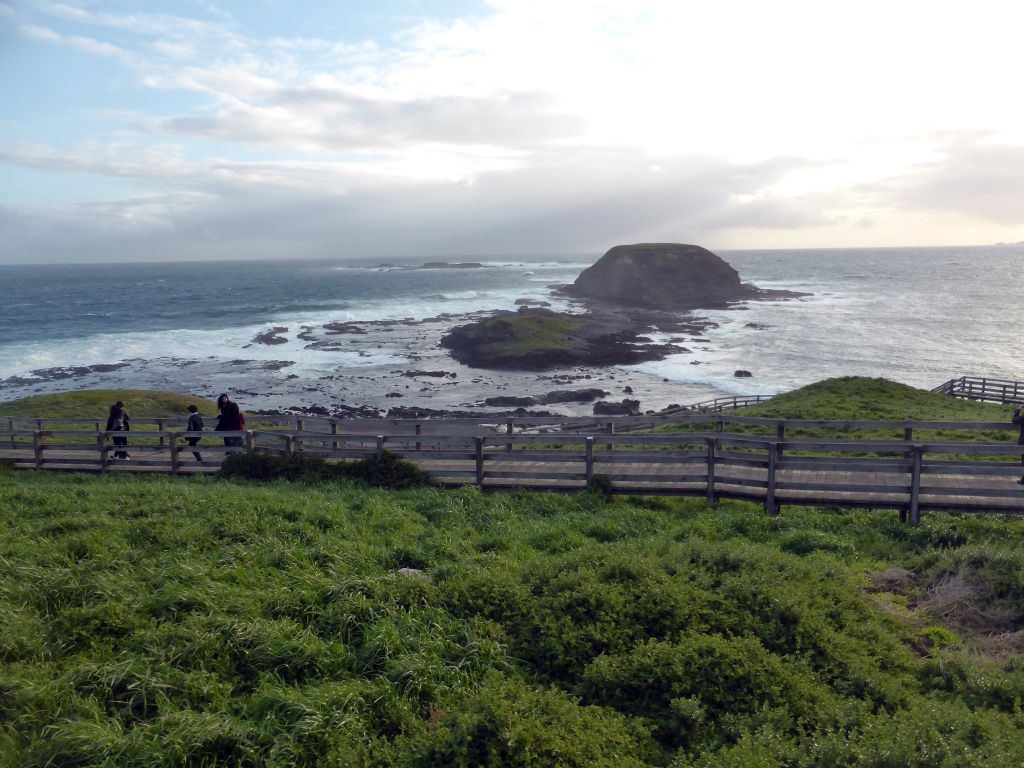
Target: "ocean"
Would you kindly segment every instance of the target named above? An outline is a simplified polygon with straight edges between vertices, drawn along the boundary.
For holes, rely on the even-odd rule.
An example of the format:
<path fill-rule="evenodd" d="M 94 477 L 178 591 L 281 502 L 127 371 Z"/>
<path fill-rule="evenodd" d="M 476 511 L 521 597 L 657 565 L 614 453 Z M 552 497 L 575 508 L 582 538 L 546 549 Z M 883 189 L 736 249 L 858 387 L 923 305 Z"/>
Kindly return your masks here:
<path fill-rule="evenodd" d="M 409 405 L 471 406 L 494 389 L 531 392 L 559 376 L 491 374 L 458 366 L 436 344 L 442 329 L 468 315 L 494 309 L 513 309 L 517 299 L 543 300 L 560 310 L 572 305 L 550 293 L 552 285 L 569 283 L 601 254 L 566 257 L 508 257 L 495 262 L 459 256 L 451 262 L 483 261 L 477 269 L 407 269 L 394 266 L 303 261 L 134 264 L 0 267 L 0 402 L 35 393 L 83 388 L 155 388 L 211 394 L 224 390 L 245 392 L 250 408 L 341 403 L 386 408 L 402 396 Z M 748 283 L 810 294 L 797 300 L 748 302 L 733 308 L 695 312 L 717 324 L 687 344 L 691 351 L 654 362 L 591 373 L 565 371 L 564 381 L 586 379 L 643 388 L 644 407 L 657 408 L 727 394 L 775 394 L 825 378 L 848 375 L 880 376 L 927 389 L 962 374 L 1024 380 L 1020 333 L 1024 327 L 1024 246 L 986 247 L 718 251 Z M 350 347 L 317 348 L 309 343 L 309 331 L 337 321 L 378 321 Z M 406 369 L 426 362 L 452 373 L 448 390 L 433 381 L 396 390 Z M 253 343 L 257 335 L 283 327 L 278 344 Z M 735 378 L 738 368 L 752 371 L 752 378 Z"/>

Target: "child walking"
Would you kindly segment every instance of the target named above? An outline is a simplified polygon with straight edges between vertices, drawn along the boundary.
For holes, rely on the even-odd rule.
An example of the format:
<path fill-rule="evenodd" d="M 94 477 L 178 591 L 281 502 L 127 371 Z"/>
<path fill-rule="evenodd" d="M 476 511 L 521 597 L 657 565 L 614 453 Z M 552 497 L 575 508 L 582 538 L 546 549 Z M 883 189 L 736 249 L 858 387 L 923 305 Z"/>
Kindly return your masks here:
<path fill-rule="evenodd" d="M 198 408 L 194 405 L 188 406 L 189 415 L 186 427 L 186 432 L 202 432 L 204 429 L 204 421 L 202 417 L 198 412 Z M 197 436 L 187 438 L 188 445 L 194 448 L 202 438 Z M 202 458 L 199 451 L 193 449 L 193 455 L 198 462 L 202 463 Z"/>

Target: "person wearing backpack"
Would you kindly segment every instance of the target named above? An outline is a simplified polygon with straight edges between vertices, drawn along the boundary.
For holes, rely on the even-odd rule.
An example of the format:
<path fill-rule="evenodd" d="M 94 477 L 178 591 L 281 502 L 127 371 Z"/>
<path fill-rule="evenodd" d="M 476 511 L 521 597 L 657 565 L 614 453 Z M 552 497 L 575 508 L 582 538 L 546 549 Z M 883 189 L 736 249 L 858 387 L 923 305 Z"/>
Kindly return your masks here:
<path fill-rule="evenodd" d="M 113 431 L 121 432 L 124 431 L 130 431 L 130 424 L 129 417 L 123 402 L 119 400 L 115 404 L 110 407 L 106 428 L 108 432 Z M 127 438 L 118 436 L 112 438 L 114 444 L 116 448 L 113 454 L 114 458 L 129 460 L 130 456 L 125 449 L 128 443 Z"/>
<path fill-rule="evenodd" d="M 203 418 L 198 412 L 198 408 L 194 405 L 188 406 L 189 415 L 186 427 L 186 432 L 202 432 L 205 426 Z M 202 438 L 197 436 L 187 437 L 188 445 L 194 449 L 195 447 Z M 193 454 L 197 461 L 202 463 L 202 458 L 200 452 L 193 450 Z"/>

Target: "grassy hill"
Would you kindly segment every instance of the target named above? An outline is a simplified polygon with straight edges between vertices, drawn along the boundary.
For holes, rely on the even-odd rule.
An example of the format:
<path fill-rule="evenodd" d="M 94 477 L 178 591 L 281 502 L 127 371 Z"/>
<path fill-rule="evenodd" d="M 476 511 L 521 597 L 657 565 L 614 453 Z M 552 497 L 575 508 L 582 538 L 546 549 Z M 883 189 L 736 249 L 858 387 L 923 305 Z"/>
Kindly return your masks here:
<path fill-rule="evenodd" d="M 771 418 L 816 419 L 826 420 L 941 421 L 1008 421 L 1014 406 L 967 401 L 915 388 L 882 378 L 843 377 L 824 380 L 774 397 L 769 401 L 742 409 L 743 415 Z"/>
<path fill-rule="evenodd" d="M 722 413 L 729 415 L 765 418 L 848 421 L 887 421 L 1010 422 L 1014 406 L 967 401 L 933 393 L 881 378 L 844 377 L 825 380 L 774 397 L 764 403 Z M 1009 429 L 971 430 L 942 428 L 913 430 L 915 439 L 972 442 L 1014 442 L 1018 432 Z M 903 439 L 903 429 L 879 429 L 791 428 L 786 431 L 787 438 Z M 732 424 L 727 431 L 734 433 L 770 436 L 776 435 L 774 427 Z M 669 433 L 706 430 L 707 424 L 665 424 L 653 431 Z M 1014 457 L 1006 456 L 1005 461 L 1013 461 Z"/>
<path fill-rule="evenodd" d="M 216 415 L 215 401 L 195 396 L 152 390 L 83 390 L 81 391 L 36 395 L 12 401 L 0 403 L 0 416 L 16 416 L 50 418 L 105 418 L 111 405 L 118 400 L 123 400 L 133 418 L 149 418 L 187 414 L 188 405 L 196 405 L 203 415 Z"/>

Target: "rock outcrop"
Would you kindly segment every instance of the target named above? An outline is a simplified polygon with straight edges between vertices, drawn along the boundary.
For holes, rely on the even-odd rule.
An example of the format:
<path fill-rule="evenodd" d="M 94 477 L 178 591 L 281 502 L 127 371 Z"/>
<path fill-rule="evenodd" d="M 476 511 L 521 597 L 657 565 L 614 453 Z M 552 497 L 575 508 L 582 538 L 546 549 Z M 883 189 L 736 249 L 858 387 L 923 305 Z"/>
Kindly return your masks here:
<path fill-rule="evenodd" d="M 554 312 L 543 308 L 520 307 L 517 312 L 497 311 L 487 318 L 452 328 L 441 340 L 441 345 L 449 350 L 454 358 L 465 365 L 477 368 L 525 370 L 541 370 L 582 366 L 626 365 L 661 359 L 670 354 L 688 351 L 683 347 L 667 343 L 656 343 L 640 335 L 639 331 L 646 328 L 635 321 L 607 313 L 600 316 L 593 313 L 581 315 Z"/>
<path fill-rule="evenodd" d="M 615 246 L 593 265 L 582 272 L 573 284 L 562 289 L 567 295 L 589 299 L 599 299 L 623 305 L 675 310 L 719 306 L 742 299 L 764 297 L 765 293 L 752 286 L 741 283 L 739 275 L 729 264 L 715 254 L 700 246 L 679 244 L 636 244 Z"/>

